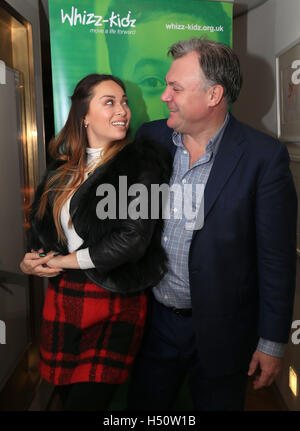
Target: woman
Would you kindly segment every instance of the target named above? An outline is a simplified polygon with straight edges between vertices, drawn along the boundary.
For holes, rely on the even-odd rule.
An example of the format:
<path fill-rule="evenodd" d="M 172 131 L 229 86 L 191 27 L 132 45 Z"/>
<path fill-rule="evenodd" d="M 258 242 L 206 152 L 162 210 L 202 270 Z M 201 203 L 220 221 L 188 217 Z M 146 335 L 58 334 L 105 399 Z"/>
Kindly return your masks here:
<path fill-rule="evenodd" d="M 26 254 L 20 266 L 24 273 L 50 278 L 44 304 L 41 340 L 41 374 L 48 381 L 57 386 L 66 410 L 103 410 L 108 406 L 118 385 L 125 381 L 141 340 L 147 307 L 147 289 L 158 283 L 165 271 L 166 256 L 161 246 L 162 221 L 132 216 L 130 211 L 136 203 L 133 196 L 126 195 L 131 185 L 141 184 L 149 191 L 152 184 L 168 183 L 172 163 L 153 143 L 144 141 L 127 144 L 127 134 L 131 117 L 124 85 L 118 78 L 110 75 L 91 74 L 81 80 L 75 88 L 70 111 L 67 121 L 60 134 L 50 143 L 50 153 L 54 161 L 37 190 L 34 202 L 31 208 L 29 244 L 31 252 Z M 105 194 L 98 188 L 104 184 L 111 193 Z M 111 211 L 110 217 L 106 217 L 108 207 Z"/>

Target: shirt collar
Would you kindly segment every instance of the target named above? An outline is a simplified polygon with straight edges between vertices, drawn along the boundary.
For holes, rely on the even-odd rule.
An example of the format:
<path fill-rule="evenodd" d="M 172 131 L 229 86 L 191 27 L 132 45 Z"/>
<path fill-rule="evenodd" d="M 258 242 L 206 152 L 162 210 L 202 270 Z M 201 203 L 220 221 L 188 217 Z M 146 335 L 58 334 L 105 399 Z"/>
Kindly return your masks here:
<path fill-rule="evenodd" d="M 228 111 L 225 118 L 225 119 L 221 127 L 212 138 L 211 138 L 206 147 L 206 153 L 213 152 L 215 155 L 217 152 L 224 133 L 226 127 L 229 121 L 230 117 Z M 174 144 L 178 147 L 185 148 L 182 142 L 182 134 L 178 132 L 174 131 L 172 135 L 172 139 Z"/>

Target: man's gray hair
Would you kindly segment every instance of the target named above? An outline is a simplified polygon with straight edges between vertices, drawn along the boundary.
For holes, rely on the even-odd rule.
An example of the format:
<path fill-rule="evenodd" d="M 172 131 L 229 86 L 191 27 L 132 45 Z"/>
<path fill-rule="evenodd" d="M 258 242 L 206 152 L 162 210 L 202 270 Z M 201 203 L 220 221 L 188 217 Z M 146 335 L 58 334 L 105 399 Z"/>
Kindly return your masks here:
<path fill-rule="evenodd" d="M 221 43 L 205 39 L 195 38 L 177 42 L 172 45 L 167 53 L 172 56 L 174 60 L 182 57 L 191 52 L 196 52 L 199 57 L 199 63 L 207 82 L 207 86 L 220 85 L 224 88 L 224 96 L 228 105 L 229 105 L 235 102 L 239 94 L 242 83 L 242 77 L 239 60 L 237 56 L 230 47 Z"/>

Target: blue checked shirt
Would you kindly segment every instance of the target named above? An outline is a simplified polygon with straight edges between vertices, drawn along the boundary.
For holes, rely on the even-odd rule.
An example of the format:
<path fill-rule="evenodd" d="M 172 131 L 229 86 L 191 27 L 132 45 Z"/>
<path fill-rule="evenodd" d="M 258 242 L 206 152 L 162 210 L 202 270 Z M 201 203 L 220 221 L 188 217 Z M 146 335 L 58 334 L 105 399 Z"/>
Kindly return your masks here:
<path fill-rule="evenodd" d="M 182 137 L 180 133 L 173 132 L 173 143 L 177 147 L 173 164 L 173 172 L 170 181 L 170 189 L 171 187 L 170 199 L 167 203 L 167 214 L 165 211 L 165 226 L 162 239 L 163 245 L 167 253 L 169 260 L 168 271 L 164 277 L 160 282 L 153 290 L 154 295 L 157 300 L 168 307 L 185 308 L 191 308 L 191 301 L 189 281 L 188 259 L 190 246 L 197 213 L 201 208 L 203 192 L 209 177 L 220 143 L 229 120 L 229 116 L 227 113 L 224 123 L 217 133 L 210 140 L 206 148 L 206 153 L 195 162 L 192 167 L 189 167 L 190 160 L 190 156 L 182 142 Z M 280 343 L 268 341 L 260 338 L 258 345 L 259 350 L 270 355 L 279 357 L 283 356 L 285 345 Z M 189 212 L 187 217 L 183 207 L 190 205 L 192 212 Z M 202 188 L 197 188 L 197 185 L 202 185 Z M 191 202 L 187 201 L 191 198 Z"/>

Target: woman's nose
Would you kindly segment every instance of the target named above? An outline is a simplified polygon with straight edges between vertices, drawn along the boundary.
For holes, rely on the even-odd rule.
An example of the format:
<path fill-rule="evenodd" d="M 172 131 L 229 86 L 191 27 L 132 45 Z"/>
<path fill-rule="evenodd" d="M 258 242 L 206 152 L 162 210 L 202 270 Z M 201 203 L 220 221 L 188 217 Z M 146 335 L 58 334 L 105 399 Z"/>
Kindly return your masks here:
<path fill-rule="evenodd" d="M 126 109 L 123 105 L 119 105 L 117 109 L 117 114 L 120 115 L 125 116 L 127 114 L 127 110 Z"/>

